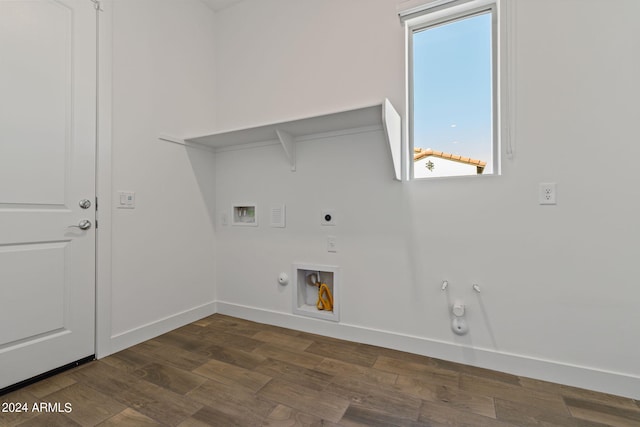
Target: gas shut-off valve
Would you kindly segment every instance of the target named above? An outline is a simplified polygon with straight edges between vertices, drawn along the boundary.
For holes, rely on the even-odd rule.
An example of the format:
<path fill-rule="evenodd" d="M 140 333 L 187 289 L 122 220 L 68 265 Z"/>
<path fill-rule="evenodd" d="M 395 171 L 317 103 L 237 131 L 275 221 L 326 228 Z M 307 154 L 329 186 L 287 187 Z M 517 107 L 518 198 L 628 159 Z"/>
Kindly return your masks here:
<path fill-rule="evenodd" d="M 461 301 L 456 301 L 452 306 L 452 312 L 453 316 L 452 321 L 452 329 L 455 334 L 459 335 L 463 335 L 467 334 L 469 329 L 465 317 L 464 319 L 465 309 L 465 304 Z"/>

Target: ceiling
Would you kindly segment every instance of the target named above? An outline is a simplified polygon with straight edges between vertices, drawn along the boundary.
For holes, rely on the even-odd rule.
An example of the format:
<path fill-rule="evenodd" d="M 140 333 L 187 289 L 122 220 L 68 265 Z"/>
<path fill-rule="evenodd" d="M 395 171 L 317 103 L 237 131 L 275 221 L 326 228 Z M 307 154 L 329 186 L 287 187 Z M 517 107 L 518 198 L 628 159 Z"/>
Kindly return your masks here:
<path fill-rule="evenodd" d="M 211 8 L 215 11 L 217 11 L 223 9 L 241 1 L 243 0 L 203 0 L 204 4 L 205 3 Z"/>

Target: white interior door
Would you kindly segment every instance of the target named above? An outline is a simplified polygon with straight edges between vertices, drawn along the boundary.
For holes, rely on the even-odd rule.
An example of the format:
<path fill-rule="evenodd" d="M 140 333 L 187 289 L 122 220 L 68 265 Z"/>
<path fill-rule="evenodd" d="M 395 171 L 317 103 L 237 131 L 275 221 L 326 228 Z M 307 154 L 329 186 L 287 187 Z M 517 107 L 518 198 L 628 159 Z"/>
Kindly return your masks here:
<path fill-rule="evenodd" d="M 0 389 L 94 354 L 95 318 L 95 197 L 96 127 L 96 11 L 91 0 L 0 0 Z M 83 220 L 89 220 L 91 228 L 84 230 L 76 226 Z M 85 209 L 78 204 L 83 199 L 90 200 L 91 206 Z"/>

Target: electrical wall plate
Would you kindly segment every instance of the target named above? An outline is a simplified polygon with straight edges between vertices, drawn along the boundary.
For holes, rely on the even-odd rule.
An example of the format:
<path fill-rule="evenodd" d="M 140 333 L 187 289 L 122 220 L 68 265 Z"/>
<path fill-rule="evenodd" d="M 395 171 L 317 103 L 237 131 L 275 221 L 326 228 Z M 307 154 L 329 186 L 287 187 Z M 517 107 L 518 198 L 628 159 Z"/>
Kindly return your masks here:
<path fill-rule="evenodd" d="M 549 182 L 547 183 L 539 183 L 539 205 L 557 205 L 557 187 L 556 183 Z"/>
<path fill-rule="evenodd" d="M 337 241 L 337 237 L 335 236 L 327 236 L 327 251 L 329 252 L 336 253 L 338 250 L 337 245 L 338 247 Z"/>
<path fill-rule="evenodd" d="M 118 200 L 119 204 L 117 206 L 118 209 L 135 209 L 135 192 L 129 191 L 118 191 Z"/>
<path fill-rule="evenodd" d="M 336 224 L 336 218 L 335 211 L 332 209 L 323 209 L 321 212 L 321 225 L 326 226 L 335 226 Z"/>

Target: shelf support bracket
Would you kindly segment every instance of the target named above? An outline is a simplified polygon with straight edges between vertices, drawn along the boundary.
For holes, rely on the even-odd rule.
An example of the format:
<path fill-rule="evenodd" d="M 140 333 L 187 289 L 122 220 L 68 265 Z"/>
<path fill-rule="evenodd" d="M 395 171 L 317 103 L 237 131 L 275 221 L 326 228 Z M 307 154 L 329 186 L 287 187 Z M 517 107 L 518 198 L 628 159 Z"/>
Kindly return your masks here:
<path fill-rule="evenodd" d="M 290 134 L 286 132 L 276 128 L 276 133 L 280 142 L 289 161 L 291 166 L 291 171 L 296 171 L 296 165 L 295 142 L 294 137 Z"/>

